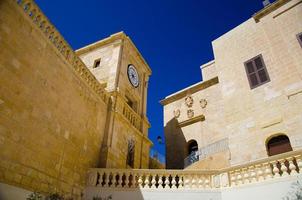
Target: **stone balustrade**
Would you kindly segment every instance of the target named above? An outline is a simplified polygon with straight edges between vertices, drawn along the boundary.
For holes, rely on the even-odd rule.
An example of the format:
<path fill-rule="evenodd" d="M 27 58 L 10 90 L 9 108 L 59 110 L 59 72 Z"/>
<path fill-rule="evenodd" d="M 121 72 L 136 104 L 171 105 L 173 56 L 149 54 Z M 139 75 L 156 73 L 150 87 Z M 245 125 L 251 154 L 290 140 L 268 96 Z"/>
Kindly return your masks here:
<path fill-rule="evenodd" d="M 126 99 L 120 95 L 118 93 L 117 95 L 117 109 L 116 111 L 123 116 L 126 121 L 127 121 L 139 131 L 141 132 L 141 124 L 142 120 L 140 115 L 135 112 L 127 103 Z"/>
<path fill-rule="evenodd" d="M 56 29 L 54 26 L 47 18 L 35 3 L 33 0 L 13 0 L 20 8 L 27 17 L 32 21 L 33 25 L 37 27 L 43 34 L 58 52 L 73 68 L 78 76 L 95 92 L 101 97 L 104 102 L 108 102 L 109 97 L 104 88 L 97 80 L 94 76 L 88 69 L 78 56 L 77 56 L 73 50 L 60 33 Z"/>
<path fill-rule="evenodd" d="M 244 165 L 240 165 L 220 170 L 163 170 L 141 169 L 89 169 L 88 178 L 87 182 L 88 186 L 92 186 L 104 188 L 130 188 L 153 189 L 195 189 L 199 188 L 206 189 L 210 189 L 228 187 L 232 187 L 240 185 L 263 181 L 301 174 L 302 160 L 302 151 L 295 151 L 274 156 L 264 159 L 252 162 Z"/>

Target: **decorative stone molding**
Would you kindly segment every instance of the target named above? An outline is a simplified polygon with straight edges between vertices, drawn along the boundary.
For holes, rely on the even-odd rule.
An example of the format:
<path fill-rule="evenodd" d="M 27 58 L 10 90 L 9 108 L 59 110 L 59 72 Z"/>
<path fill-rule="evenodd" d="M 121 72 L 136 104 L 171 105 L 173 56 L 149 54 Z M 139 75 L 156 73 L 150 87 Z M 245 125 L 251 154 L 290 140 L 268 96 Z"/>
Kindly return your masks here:
<path fill-rule="evenodd" d="M 218 84 L 219 82 L 219 81 L 218 77 L 215 77 L 211 79 L 206 81 L 202 81 L 185 89 L 175 93 L 168 96 L 164 99 L 160 101 L 161 105 L 166 105 L 168 104 L 176 101 L 186 97 L 188 93 L 191 94 L 192 94 L 205 89 L 214 85 Z"/>
<path fill-rule="evenodd" d="M 35 3 L 33 0 L 13 0 L 22 10 L 28 17 L 32 22 L 44 35 L 53 46 L 73 68 L 76 73 L 82 80 L 84 82 L 96 93 L 100 96 L 105 103 L 108 103 L 109 97 L 103 86 L 102 86 L 82 61 L 75 53 L 73 50 L 56 28 L 50 22 L 47 18 Z"/>
<path fill-rule="evenodd" d="M 180 114 L 180 110 L 179 109 L 175 109 L 173 113 L 175 118 L 179 118 L 181 113 Z"/>
<path fill-rule="evenodd" d="M 193 97 L 190 95 L 185 98 L 185 103 L 187 107 L 192 107 L 192 106 L 194 102 Z"/>
<path fill-rule="evenodd" d="M 205 99 L 201 99 L 199 102 L 201 107 L 204 108 L 207 106 L 207 100 Z"/>
<path fill-rule="evenodd" d="M 180 122 L 178 125 L 180 127 L 188 126 L 189 125 L 200 121 L 204 121 L 205 119 L 204 115 L 201 115 L 197 116 L 193 118 Z"/>
<path fill-rule="evenodd" d="M 189 117 L 190 119 L 194 117 L 194 110 L 193 109 L 188 109 L 187 112 L 188 119 Z"/>
<path fill-rule="evenodd" d="M 235 166 L 220 170 L 174 170 L 152 169 L 91 169 L 88 171 L 87 184 L 91 187 L 107 188 L 128 190 L 130 188 L 134 188 L 160 190 L 164 189 L 173 190 L 202 189 L 215 190 L 219 188 L 237 187 L 243 185 L 268 181 L 274 179 L 278 180 L 283 177 L 288 178 L 288 176 L 296 176 L 302 173 L 302 151 L 294 151 L 247 163 L 241 165 Z"/>

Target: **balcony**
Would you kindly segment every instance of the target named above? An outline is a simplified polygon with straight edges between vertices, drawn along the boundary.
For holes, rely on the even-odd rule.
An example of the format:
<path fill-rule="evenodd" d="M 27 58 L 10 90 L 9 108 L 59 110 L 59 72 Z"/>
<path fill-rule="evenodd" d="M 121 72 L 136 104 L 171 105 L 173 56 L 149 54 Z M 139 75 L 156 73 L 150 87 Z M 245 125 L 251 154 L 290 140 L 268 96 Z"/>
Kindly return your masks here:
<path fill-rule="evenodd" d="M 136 129 L 140 132 L 142 132 L 143 131 L 142 126 L 142 120 L 141 116 L 134 111 L 127 103 L 126 99 L 120 95 L 118 93 L 117 96 L 116 101 L 117 105 L 116 110 L 118 114 L 119 114 L 130 124 Z"/>

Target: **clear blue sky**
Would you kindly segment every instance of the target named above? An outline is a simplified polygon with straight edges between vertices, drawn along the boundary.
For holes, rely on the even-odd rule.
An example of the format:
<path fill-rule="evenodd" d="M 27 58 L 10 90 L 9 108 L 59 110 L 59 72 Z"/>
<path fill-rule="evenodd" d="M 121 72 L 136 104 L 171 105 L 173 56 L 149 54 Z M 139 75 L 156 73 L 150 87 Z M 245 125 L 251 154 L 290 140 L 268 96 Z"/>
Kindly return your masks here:
<path fill-rule="evenodd" d="M 154 143 L 156 148 L 161 154 L 165 153 L 164 145 L 158 145 L 155 138 L 159 135 L 163 136 L 163 112 L 159 100 L 172 93 L 197 82 L 201 81 L 200 65 L 213 59 L 213 54 L 211 46 L 211 41 L 217 38 L 251 17 L 253 14 L 262 8 L 262 0 L 146 0 L 74 0 L 70 1 L 54 0 L 49 1 L 41 0 L 36 0 L 36 2 L 47 16 L 73 48 L 76 49 L 109 36 L 114 33 L 122 31 L 129 35 L 153 71 L 149 84 L 148 99 L 148 117 L 152 126 L 149 132 L 149 136 Z"/>

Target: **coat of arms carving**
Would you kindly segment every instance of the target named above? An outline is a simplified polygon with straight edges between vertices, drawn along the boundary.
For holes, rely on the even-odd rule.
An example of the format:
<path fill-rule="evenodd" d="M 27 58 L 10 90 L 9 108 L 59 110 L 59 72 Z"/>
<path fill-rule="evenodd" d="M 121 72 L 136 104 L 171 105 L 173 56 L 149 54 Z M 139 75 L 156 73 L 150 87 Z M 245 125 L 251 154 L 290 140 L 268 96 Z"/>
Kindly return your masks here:
<path fill-rule="evenodd" d="M 201 99 L 200 101 L 200 105 L 203 109 L 204 108 L 207 106 L 207 102 L 206 99 Z"/>
<path fill-rule="evenodd" d="M 192 107 L 192 106 L 194 102 L 193 98 L 191 97 L 193 96 L 187 96 L 185 99 L 185 103 L 188 107 Z"/>
<path fill-rule="evenodd" d="M 174 117 L 177 118 L 180 116 L 180 111 L 181 110 L 177 109 L 175 110 L 174 111 Z"/>
<path fill-rule="evenodd" d="M 189 109 L 188 111 L 187 109 L 187 114 L 188 118 L 190 118 L 194 117 L 194 110 L 193 109 Z"/>

